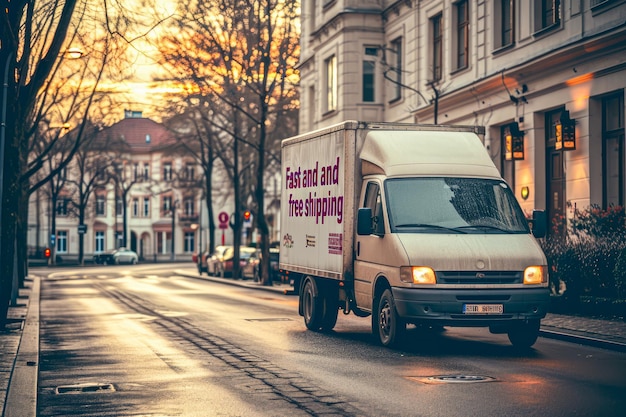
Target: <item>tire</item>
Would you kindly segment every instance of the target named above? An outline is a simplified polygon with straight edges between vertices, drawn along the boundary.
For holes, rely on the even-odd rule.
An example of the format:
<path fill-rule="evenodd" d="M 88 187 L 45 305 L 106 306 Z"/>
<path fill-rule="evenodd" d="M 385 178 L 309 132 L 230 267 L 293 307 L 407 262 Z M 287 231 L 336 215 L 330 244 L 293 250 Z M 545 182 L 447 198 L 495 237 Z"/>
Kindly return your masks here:
<path fill-rule="evenodd" d="M 337 302 L 332 300 L 330 294 L 326 293 L 323 298 L 323 305 L 324 311 L 321 326 L 321 331 L 331 331 L 335 326 L 337 322 L 338 317 L 339 309 Z"/>
<path fill-rule="evenodd" d="M 378 336 L 378 340 L 381 345 L 387 347 L 396 347 L 403 341 L 406 331 L 406 322 L 399 316 L 395 307 L 395 301 L 392 294 L 391 289 L 385 289 L 375 306 L 375 314 L 372 315 L 372 332 Z"/>
<path fill-rule="evenodd" d="M 520 349 L 527 349 L 534 345 L 539 335 L 540 327 L 540 320 L 532 320 L 530 321 L 516 324 L 511 327 L 508 332 L 508 337 L 513 346 Z"/>
<path fill-rule="evenodd" d="M 300 299 L 305 324 L 308 330 L 318 331 L 321 329 L 324 317 L 323 314 L 323 306 L 319 297 L 315 296 L 317 289 L 315 282 L 311 279 L 307 279 L 304 285 Z"/>

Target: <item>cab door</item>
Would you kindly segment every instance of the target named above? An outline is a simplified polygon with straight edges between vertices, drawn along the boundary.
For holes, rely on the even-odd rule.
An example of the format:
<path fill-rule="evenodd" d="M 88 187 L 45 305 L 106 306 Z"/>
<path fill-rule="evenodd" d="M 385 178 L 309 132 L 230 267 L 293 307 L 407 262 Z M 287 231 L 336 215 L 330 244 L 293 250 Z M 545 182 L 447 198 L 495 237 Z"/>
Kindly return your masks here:
<path fill-rule="evenodd" d="M 370 180 L 364 182 L 361 194 L 362 197 L 358 207 L 367 207 L 372 210 L 373 222 L 372 234 L 366 235 L 357 235 L 355 249 L 355 270 L 354 285 L 357 304 L 360 308 L 371 311 L 372 307 L 372 286 L 376 278 L 382 269 L 384 265 L 385 244 L 384 240 L 385 232 L 385 221 L 383 207 L 383 201 L 381 193 L 381 183 L 376 180 Z"/>

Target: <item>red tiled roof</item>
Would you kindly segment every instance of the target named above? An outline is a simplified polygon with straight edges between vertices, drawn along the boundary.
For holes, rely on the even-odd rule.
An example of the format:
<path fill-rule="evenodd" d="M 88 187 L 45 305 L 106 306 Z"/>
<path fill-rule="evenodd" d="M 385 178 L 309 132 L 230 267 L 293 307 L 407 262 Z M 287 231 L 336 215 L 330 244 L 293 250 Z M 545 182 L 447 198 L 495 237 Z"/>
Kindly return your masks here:
<path fill-rule="evenodd" d="M 102 134 L 112 139 L 123 139 L 131 148 L 148 147 L 158 147 L 166 144 L 170 144 L 174 142 L 174 138 L 164 126 L 148 118 L 134 118 L 126 118 L 104 130 Z M 149 142 L 147 139 L 149 136 Z"/>

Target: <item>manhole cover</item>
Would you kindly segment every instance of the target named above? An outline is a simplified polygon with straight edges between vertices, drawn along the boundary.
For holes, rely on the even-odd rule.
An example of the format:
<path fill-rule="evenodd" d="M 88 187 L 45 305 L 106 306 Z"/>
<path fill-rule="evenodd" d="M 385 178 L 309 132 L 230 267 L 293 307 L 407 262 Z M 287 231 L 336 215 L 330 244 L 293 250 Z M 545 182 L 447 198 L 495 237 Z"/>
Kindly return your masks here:
<path fill-rule="evenodd" d="M 416 380 L 423 383 L 432 384 L 455 383 L 470 383 L 489 382 L 493 382 L 497 380 L 492 377 L 487 376 L 473 375 L 437 375 L 439 376 L 421 377 L 410 377 L 409 379 Z"/>
<path fill-rule="evenodd" d="M 59 386 L 55 389 L 56 394 L 89 393 L 112 392 L 116 391 L 113 385 L 109 383 L 82 383 L 84 384 L 79 384 Z"/>

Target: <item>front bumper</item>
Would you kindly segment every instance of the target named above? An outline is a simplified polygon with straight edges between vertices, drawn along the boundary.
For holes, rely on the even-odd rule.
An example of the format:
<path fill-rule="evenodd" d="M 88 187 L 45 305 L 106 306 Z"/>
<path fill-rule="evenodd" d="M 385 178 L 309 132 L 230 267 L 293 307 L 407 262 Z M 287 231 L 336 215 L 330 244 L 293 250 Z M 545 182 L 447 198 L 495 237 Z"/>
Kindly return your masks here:
<path fill-rule="evenodd" d="M 418 289 L 394 287 L 392 290 L 397 311 L 400 316 L 409 322 L 415 323 L 428 322 L 435 322 L 439 325 L 480 327 L 519 321 L 535 320 L 545 317 L 549 304 L 549 290 L 545 288 L 482 289 L 461 290 L 457 288 L 453 289 Z M 467 304 L 491 305 L 498 304 L 503 305 L 503 312 L 499 314 L 464 314 L 463 307 Z"/>

